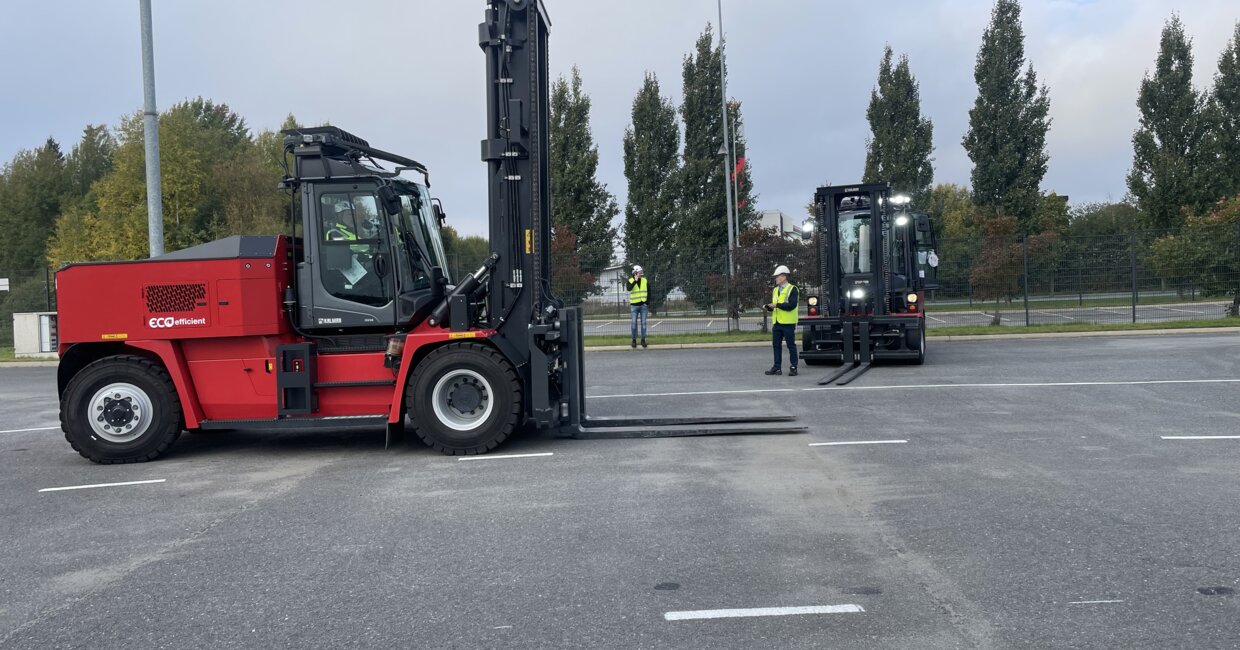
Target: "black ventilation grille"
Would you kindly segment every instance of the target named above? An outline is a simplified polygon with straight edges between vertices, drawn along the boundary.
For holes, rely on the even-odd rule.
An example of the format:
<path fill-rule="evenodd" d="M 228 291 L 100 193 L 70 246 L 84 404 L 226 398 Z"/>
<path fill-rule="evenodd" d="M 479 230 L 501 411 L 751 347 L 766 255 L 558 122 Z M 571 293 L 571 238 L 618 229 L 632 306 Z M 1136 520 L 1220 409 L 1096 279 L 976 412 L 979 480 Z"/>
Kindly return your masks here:
<path fill-rule="evenodd" d="M 148 313 L 166 313 L 189 312 L 195 311 L 199 303 L 206 300 L 206 284 L 171 284 L 149 286 L 145 288 L 145 296 Z"/>

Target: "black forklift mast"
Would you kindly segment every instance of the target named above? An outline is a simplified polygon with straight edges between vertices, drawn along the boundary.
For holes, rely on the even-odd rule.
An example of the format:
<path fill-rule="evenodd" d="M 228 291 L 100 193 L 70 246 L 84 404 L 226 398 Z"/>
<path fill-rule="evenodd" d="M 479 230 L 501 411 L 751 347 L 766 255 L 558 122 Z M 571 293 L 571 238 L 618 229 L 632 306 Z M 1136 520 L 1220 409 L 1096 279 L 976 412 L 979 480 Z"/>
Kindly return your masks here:
<path fill-rule="evenodd" d="M 796 433 L 806 428 L 774 425 L 791 417 L 735 418 L 600 419 L 587 417 L 585 403 L 583 328 L 580 308 L 568 306 L 555 294 L 551 285 L 551 251 L 549 138 L 550 86 L 548 47 L 549 21 L 542 0 L 486 0 L 485 21 L 479 26 L 479 43 L 486 56 L 487 130 L 481 145 L 481 159 L 488 164 L 489 230 L 493 263 L 486 282 L 487 325 L 498 332 L 491 339 L 520 375 L 527 419 L 541 428 L 554 429 L 577 438 L 616 438 L 712 435 L 735 433 Z M 736 424 L 726 428 L 705 425 Z"/>

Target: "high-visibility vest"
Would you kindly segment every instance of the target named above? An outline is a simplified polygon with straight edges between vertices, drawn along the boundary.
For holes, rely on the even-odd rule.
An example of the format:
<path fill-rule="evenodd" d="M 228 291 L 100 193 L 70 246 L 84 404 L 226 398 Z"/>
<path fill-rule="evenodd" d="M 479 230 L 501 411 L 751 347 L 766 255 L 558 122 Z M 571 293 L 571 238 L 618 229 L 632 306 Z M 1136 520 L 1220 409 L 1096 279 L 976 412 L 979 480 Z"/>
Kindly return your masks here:
<path fill-rule="evenodd" d="M 646 303 L 648 294 L 648 283 L 647 278 L 643 277 L 639 279 L 629 278 L 630 282 L 634 282 L 633 288 L 630 291 L 630 304 L 636 304 Z"/>
<path fill-rule="evenodd" d="M 795 287 L 790 283 L 785 283 L 782 287 L 776 286 L 773 290 L 772 297 L 772 301 L 776 306 L 773 312 L 773 319 L 775 324 L 789 324 L 794 325 L 798 323 L 798 310 L 796 306 L 791 309 L 780 309 L 778 305 L 787 301 Z"/>

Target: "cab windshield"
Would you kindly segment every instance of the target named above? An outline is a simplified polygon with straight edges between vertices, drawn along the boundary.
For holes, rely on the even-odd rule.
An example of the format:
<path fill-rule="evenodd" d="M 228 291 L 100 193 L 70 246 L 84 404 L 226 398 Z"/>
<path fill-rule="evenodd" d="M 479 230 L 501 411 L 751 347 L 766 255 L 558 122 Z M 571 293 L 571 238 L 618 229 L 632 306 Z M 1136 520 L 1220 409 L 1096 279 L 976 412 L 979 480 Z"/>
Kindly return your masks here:
<path fill-rule="evenodd" d="M 871 271 L 871 237 L 870 233 L 871 219 L 869 212 L 841 214 L 838 220 L 841 270 L 844 274 L 867 273 Z"/>
<path fill-rule="evenodd" d="M 438 221 L 432 208 L 429 192 L 424 186 L 412 183 L 400 183 L 401 212 L 399 216 L 397 237 L 409 261 L 402 272 L 405 276 L 406 287 L 416 290 L 429 288 L 431 279 L 431 267 L 439 266 L 447 274 L 446 259 Z"/>

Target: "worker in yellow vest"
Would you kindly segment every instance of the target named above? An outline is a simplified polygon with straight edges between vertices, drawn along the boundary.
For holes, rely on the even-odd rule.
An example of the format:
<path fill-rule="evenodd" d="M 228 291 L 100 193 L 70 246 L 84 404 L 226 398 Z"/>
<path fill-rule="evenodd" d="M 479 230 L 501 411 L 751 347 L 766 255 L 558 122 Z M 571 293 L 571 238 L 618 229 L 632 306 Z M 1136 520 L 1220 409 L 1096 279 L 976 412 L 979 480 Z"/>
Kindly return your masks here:
<path fill-rule="evenodd" d="M 638 323 L 640 319 L 641 346 L 646 349 L 647 345 L 646 339 L 648 312 L 648 280 L 644 275 L 643 268 L 639 265 L 634 265 L 632 276 L 626 280 L 627 289 L 630 295 L 631 337 L 631 348 L 637 348 Z"/>
<path fill-rule="evenodd" d="M 763 374 L 770 376 L 782 374 L 782 354 L 781 343 L 786 340 L 790 363 L 789 376 L 798 376 L 798 358 L 795 340 L 798 318 L 798 289 L 788 281 L 789 269 L 784 265 L 778 265 L 773 273 L 776 284 L 772 293 L 772 301 L 764 307 L 773 314 L 772 337 L 774 356 L 774 366 Z"/>

